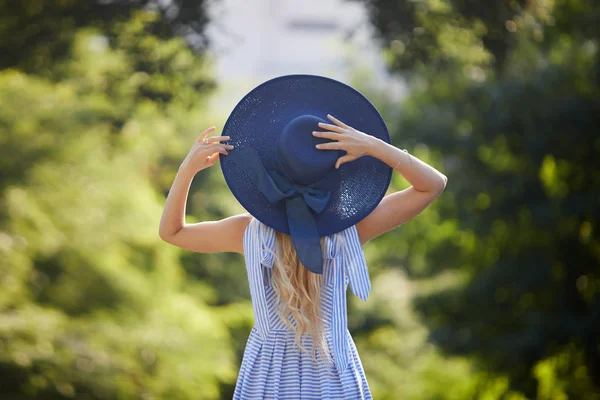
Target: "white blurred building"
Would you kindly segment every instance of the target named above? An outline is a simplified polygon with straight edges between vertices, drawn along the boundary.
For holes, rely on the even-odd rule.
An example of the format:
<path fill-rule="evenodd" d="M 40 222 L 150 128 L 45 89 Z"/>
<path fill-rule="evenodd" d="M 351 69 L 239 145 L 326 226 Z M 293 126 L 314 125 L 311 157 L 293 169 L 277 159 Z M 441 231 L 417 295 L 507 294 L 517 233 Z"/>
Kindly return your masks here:
<path fill-rule="evenodd" d="M 220 89 L 212 104 L 218 114 L 227 115 L 244 95 L 257 85 L 276 76 L 299 73 L 316 74 L 336 79 L 353 86 L 353 73 L 360 70 L 360 84 L 385 90 L 390 97 L 398 98 L 404 94 L 404 88 L 400 83 L 388 76 L 378 47 L 372 36 L 372 29 L 362 3 L 345 0 L 218 0 L 210 5 L 208 11 L 211 18 L 207 30 L 211 43 L 210 52 L 216 60 L 216 74 Z"/>

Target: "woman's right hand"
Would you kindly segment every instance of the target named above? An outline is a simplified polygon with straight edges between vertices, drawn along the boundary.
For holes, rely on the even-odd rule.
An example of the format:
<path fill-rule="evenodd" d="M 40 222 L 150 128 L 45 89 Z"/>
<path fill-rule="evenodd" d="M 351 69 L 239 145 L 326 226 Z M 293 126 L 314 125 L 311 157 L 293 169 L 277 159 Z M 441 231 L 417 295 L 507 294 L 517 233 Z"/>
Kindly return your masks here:
<path fill-rule="evenodd" d="M 231 150 L 235 146 L 219 142 L 231 139 L 229 136 L 215 136 L 207 138 L 207 135 L 216 129 L 214 125 L 204 131 L 195 142 L 188 154 L 182 163 L 180 169 L 183 168 L 187 171 L 194 173 L 214 165 L 220 154 L 228 155 L 228 149 Z"/>

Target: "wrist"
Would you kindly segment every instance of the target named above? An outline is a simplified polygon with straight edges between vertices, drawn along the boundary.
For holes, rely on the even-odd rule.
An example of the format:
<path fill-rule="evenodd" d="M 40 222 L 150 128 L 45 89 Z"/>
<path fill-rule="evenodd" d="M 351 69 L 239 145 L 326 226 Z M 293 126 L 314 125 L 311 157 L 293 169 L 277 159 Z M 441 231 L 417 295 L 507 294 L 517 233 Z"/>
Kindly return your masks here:
<path fill-rule="evenodd" d="M 193 178 L 197 172 L 198 171 L 193 171 L 189 164 L 185 161 L 179 166 L 177 174 L 178 175 L 188 178 Z"/>
<path fill-rule="evenodd" d="M 369 135 L 368 134 L 365 142 L 364 153 L 370 156 L 376 157 L 376 159 L 379 152 L 378 150 L 383 147 L 386 143 L 382 140 L 374 136 Z"/>

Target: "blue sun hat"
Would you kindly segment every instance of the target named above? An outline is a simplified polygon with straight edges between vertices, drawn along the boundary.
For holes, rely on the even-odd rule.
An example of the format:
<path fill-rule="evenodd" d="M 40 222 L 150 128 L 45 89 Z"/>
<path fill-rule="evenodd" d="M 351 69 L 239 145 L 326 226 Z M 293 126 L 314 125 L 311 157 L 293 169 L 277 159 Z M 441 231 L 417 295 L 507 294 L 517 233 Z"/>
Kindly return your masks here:
<path fill-rule="evenodd" d="M 230 114 L 224 126 L 222 135 L 231 137 L 226 143 L 234 146 L 227 156 L 220 155 L 220 165 L 227 184 L 234 196 L 246 210 L 258 220 L 277 231 L 290 235 L 300 261 L 304 267 L 316 274 L 323 274 L 323 263 L 320 238 L 342 231 L 363 219 L 375 208 L 384 196 L 391 181 L 392 168 L 375 157 L 366 155 L 335 168 L 336 160 L 347 153 L 342 150 L 316 149 L 315 144 L 333 142 L 329 139 L 315 137 L 311 132 L 328 130 L 317 126 L 319 122 L 335 124 L 327 118 L 327 113 L 360 131 L 391 143 L 389 132 L 381 115 L 369 100 L 357 90 L 339 81 L 319 75 L 295 74 L 276 77 L 257 86 L 242 98 Z"/>

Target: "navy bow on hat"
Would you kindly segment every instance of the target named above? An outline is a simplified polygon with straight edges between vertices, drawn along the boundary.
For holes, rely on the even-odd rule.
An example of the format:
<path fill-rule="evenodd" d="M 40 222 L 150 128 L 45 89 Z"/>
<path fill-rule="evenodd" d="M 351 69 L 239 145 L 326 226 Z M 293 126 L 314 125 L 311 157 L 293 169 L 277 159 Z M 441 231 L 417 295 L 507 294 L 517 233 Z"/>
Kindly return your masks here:
<path fill-rule="evenodd" d="M 306 268 L 314 273 L 323 274 L 323 267 L 322 252 L 319 234 L 315 220 L 310 209 L 318 214 L 325 209 L 331 197 L 331 191 L 318 187 L 322 181 L 309 185 L 295 183 L 287 174 L 283 174 L 275 170 L 266 170 L 263 165 L 256 149 L 249 147 L 241 150 L 236 163 L 240 165 L 251 180 L 272 205 L 285 200 L 286 210 L 290 233 L 299 259 Z"/>

